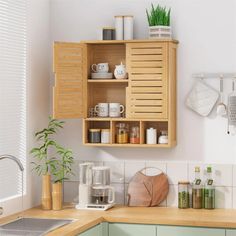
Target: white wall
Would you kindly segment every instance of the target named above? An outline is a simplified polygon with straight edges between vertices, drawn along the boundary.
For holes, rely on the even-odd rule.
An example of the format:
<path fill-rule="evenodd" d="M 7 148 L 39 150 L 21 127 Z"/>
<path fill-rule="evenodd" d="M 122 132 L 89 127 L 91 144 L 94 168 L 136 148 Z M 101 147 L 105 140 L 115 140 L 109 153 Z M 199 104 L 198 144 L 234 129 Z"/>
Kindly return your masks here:
<path fill-rule="evenodd" d="M 236 71 L 236 17 L 235 13 L 236 7 L 236 0 L 173 0 L 160 1 L 138 0 L 101 0 L 97 1 L 85 0 L 51 0 L 51 39 L 59 41 L 77 41 L 89 39 L 98 39 L 100 36 L 100 31 L 103 26 L 109 26 L 114 24 L 113 16 L 119 14 L 133 14 L 135 18 L 135 38 L 147 38 L 148 27 L 144 9 L 150 7 L 151 2 L 166 5 L 172 7 L 172 23 L 175 38 L 180 41 L 178 53 L 178 144 L 176 148 L 166 150 L 162 149 L 122 148 L 88 148 L 82 146 L 81 135 L 82 131 L 81 126 L 81 121 L 77 120 L 68 120 L 65 129 L 61 134 L 60 139 L 64 144 L 72 148 L 78 158 L 83 159 L 108 160 L 132 160 L 137 159 L 144 160 L 196 160 L 205 162 L 228 163 L 236 163 L 236 137 L 231 137 L 226 134 L 227 121 L 221 118 L 216 118 L 214 114 L 209 118 L 202 118 L 187 109 L 184 104 L 185 99 L 193 83 L 192 74 L 198 72 L 225 72 Z M 226 87 L 230 88 L 229 82 Z M 217 82 L 214 86 L 218 86 Z"/>
<path fill-rule="evenodd" d="M 29 67 L 28 90 L 28 123 L 28 140 L 27 138 L 28 152 L 29 154 L 30 149 L 36 145 L 35 142 L 34 133 L 47 125 L 49 113 L 49 99 L 50 90 L 49 85 L 50 75 L 50 50 L 51 52 L 50 43 L 50 0 L 29 0 L 29 38 L 30 42 L 29 51 Z M 35 176 L 31 171 L 32 167 L 30 164 L 33 160 L 31 155 L 28 154 L 28 169 L 27 167 L 28 177 L 27 179 L 28 183 L 28 189 L 27 193 L 29 198 L 25 202 L 25 207 L 28 208 L 39 204 L 40 199 L 41 187 L 40 178 Z"/>

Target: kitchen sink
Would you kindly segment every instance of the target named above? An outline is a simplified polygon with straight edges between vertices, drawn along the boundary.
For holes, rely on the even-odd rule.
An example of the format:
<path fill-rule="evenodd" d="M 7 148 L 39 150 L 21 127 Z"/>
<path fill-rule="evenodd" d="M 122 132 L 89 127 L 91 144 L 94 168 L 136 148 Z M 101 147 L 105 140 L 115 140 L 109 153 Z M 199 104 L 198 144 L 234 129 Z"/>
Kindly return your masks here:
<path fill-rule="evenodd" d="M 16 220 L 9 223 L 4 224 L 0 226 L 0 236 L 11 236 L 9 235 L 16 236 L 40 236 L 44 235 L 49 232 L 65 225 L 73 222 L 75 220 L 65 219 L 52 219 L 32 218 L 20 218 Z"/>

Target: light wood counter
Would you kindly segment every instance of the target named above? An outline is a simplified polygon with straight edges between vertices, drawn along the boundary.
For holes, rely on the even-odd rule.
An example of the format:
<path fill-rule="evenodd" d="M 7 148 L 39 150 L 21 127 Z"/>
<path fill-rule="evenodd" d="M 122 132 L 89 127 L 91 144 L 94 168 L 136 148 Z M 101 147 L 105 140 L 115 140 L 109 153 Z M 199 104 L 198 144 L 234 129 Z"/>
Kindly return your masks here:
<path fill-rule="evenodd" d="M 226 228 L 236 228 L 236 210 L 228 209 L 202 210 L 186 209 L 182 210 L 175 208 L 162 208 L 126 207 L 119 206 L 105 212 L 97 211 L 76 210 L 72 207 L 66 207 L 60 211 L 44 211 L 38 208 L 34 208 L 20 214 L 0 219 L 0 224 L 14 219 L 18 216 L 42 218 L 58 218 L 75 219 L 76 221 L 47 234 L 49 236 L 56 236 L 60 235 L 65 236 L 73 236 L 78 234 L 102 222 L 128 223 L 151 224 L 169 225 L 188 226 L 203 227 Z"/>

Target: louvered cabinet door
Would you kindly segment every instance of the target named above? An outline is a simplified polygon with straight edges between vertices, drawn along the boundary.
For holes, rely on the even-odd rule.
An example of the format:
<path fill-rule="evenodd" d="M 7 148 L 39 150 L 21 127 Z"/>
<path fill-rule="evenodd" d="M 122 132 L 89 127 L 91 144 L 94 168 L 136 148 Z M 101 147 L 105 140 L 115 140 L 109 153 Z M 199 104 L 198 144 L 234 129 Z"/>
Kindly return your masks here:
<path fill-rule="evenodd" d="M 168 114 L 168 108 L 167 104 L 168 92 L 167 88 L 168 84 L 168 47 L 167 43 L 129 43 L 126 48 L 127 68 L 129 76 L 129 86 L 126 93 L 127 105 L 127 118 L 143 118 L 150 119 L 167 118 Z"/>
<path fill-rule="evenodd" d="M 53 118 L 83 118 L 86 113 L 86 100 L 87 92 L 86 81 L 87 77 L 86 52 L 86 46 L 82 44 L 76 43 L 60 43 L 58 42 L 54 44 L 54 65 L 55 81 L 55 85 L 53 89 Z"/>

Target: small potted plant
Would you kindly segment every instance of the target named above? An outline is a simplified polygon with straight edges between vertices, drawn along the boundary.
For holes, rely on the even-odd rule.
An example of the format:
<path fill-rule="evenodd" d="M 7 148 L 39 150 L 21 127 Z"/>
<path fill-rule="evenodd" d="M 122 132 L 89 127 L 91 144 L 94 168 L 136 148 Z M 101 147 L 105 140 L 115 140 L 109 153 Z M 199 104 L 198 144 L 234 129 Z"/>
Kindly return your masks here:
<path fill-rule="evenodd" d="M 171 38 L 171 32 L 170 19 L 171 11 L 170 7 L 168 10 L 166 7 L 162 7 L 159 5 L 158 5 L 155 7 L 152 3 L 151 8 L 151 9 L 149 12 L 146 8 L 146 12 L 149 25 L 149 37 L 150 39 L 163 38 Z"/>
<path fill-rule="evenodd" d="M 65 178 L 64 176 L 68 175 L 71 171 L 71 167 L 73 163 L 73 159 L 71 150 L 61 147 L 53 138 L 54 135 L 57 134 L 58 130 L 63 128 L 64 121 L 59 121 L 50 117 L 49 118 L 49 122 L 47 127 L 40 131 L 35 133 L 36 140 L 39 142 L 39 146 L 34 148 L 30 152 L 37 161 L 31 162 L 34 166 L 33 168 L 39 176 L 42 176 L 42 208 L 46 210 L 52 209 L 52 203 L 51 182 L 51 174 L 54 178 L 54 182 L 62 182 Z M 64 169 L 63 171 L 61 170 L 62 166 Z"/>
<path fill-rule="evenodd" d="M 73 173 L 72 172 L 73 156 L 71 149 L 66 149 L 58 145 L 57 148 L 57 154 L 61 157 L 58 159 L 54 159 L 54 160 L 51 164 L 51 172 L 54 178 L 54 182 L 52 186 L 52 200 L 53 204 L 52 209 L 55 210 L 61 210 L 62 208 L 62 187 L 63 181 L 69 179 L 68 176 Z"/>

